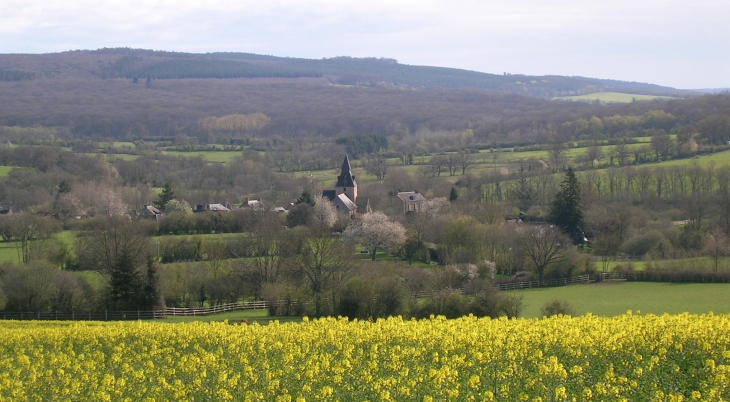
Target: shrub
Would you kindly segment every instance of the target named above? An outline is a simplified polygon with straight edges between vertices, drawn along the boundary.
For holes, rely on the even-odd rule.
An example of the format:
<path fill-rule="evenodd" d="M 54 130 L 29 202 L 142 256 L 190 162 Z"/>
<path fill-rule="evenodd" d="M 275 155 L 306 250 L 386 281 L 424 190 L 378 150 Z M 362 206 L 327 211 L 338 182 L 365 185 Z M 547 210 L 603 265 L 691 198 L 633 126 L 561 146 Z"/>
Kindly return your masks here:
<path fill-rule="evenodd" d="M 565 315 L 570 316 L 575 315 L 575 311 L 573 307 L 566 301 L 558 299 L 554 299 L 545 303 L 541 309 L 541 315 L 548 317 L 556 315 Z"/>

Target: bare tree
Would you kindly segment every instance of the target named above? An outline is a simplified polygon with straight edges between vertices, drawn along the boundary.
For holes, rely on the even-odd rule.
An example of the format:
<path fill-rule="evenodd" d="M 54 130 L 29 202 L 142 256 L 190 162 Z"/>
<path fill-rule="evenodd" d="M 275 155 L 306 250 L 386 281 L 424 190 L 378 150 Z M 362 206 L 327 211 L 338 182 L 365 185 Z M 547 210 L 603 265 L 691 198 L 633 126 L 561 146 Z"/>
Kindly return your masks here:
<path fill-rule="evenodd" d="M 629 150 L 624 142 L 621 142 L 615 146 L 614 151 L 613 149 L 613 154 L 618 161 L 619 162 L 619 166 L 624 166 L 629 155 Z"/>
<path fill-rule="evenodd" d="M 461 175 L 465 175 L 468 169 L 472 167 L 474 162 L 468 150 L 463 150 L 455 154 L 456 165 L 461 169 Z"/>
<path fill-rule="evenodd" d="M 378 157 L 369 158 L 364 161 L 364 168 L 367 173 L 374 176 L 379 180 L 383 180 L 388 172 L 390 166 L 388 162 L 385 158 L 377 156 Z"/>
<path fill-rule="evenodd" d="M 715 270 L 717 273 L 719 266 L 719 260 L 724 257 L 730 254 L 730 240 L 725 232 L 721 229 L 717 229 L 705 237 L 703 252 L 714 260 Z"/>
<path fill-rule="evenodd" d="M 23 213 L 11 216 L 13 238 L 18 239 L 18 248 L 19 260 L 26 264 L 42 257 L 44 245 L 47 240 L 51 238 L 53 234 L 59 232 L 61 228 L 58 222 L 53 220 L 29 213 Z"/>
<path fill-rule="evenodd" d="M 558 228 L 543 226 L 531 226 L 523 228 L 518 238 L 521 247 L 526 257 L 534 264 L 540 280 L 542 283 L 545 269 L 551 264 L 559 261 L 563 259 L 564 250 L 572 243 L 570 239 L 561 232 Z"/>
<path fill-rule="evenodd" d="M 315 315 L 321 315 L 324 310 L 324 295 L 329 289 L 331 293 L 332 311 L 336 311 L 336 297 L 337 291 L 347 277 L 353 266 L 352 259 L 352 247 L 329 233 L 324 231 L 311 230 L 303 237 L 302 246 L 295 259 L 296 268 L 300 275 L 308 285 L 314 297 L 315 307 Z"/>

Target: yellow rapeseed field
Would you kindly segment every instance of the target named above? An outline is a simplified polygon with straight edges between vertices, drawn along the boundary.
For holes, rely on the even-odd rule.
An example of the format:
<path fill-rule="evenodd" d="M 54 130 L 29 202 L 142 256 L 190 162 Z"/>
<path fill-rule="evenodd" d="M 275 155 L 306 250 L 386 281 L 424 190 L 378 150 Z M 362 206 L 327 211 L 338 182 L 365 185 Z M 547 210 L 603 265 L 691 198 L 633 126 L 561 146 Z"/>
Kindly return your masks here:
<path fill-rule="evenodd" d="M 368 322 L 339 319 L 304 320 L 302 324 L 232 325 L 225 323 L 168 324 L 149 322 L 102 323 L 56 322 L 2 322 L 0 330 L 0 400 L 15 401 L 318 401 L 475 401 L 492 400 L 515 401 L 635 401 L 730 400 L 730 315 L 639 315 L 630 313 L 616 317 L 557 317 L 539 320 L 478 319 L 473 317 L 451 320 L 440 318 L 419 321 L 396 318 Z"/>

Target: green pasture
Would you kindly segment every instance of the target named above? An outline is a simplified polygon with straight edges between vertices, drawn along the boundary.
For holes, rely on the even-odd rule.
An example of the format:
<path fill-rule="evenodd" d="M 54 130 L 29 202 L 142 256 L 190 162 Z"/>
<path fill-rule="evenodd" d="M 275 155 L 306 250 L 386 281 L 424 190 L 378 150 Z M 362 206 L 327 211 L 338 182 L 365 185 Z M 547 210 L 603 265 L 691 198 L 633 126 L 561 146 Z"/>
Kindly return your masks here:
<path fill-rule="evenodd" d="M 552 98 L 558 100 L 583 101 L 598 101 L 602 103 L 629 103 L 635 101 L 646 101 L 658 99 L 673 99 L 672 97 L 664 96 L 647 95 L 612 92 L 599 92 L 595 93 L 581 95 Z"/>
<path fill-rule="evenodd" d="M 19 168 L 21 167 L 11 166 L 0 166 L 0 177 L 4 177 L 8 176 L 11 170 L 14 169 Z"/>
<path fill-rule="evenodd" d="M 4 242 L 0 242 L 0 263 L 6 263 L 4 262 L 15 263 L 19 263 L 19 254 L 18 250 L 19 242 Z"/>
<path fill-rule="evenodd" d="M 507 293 L 523 297 L 524 308 L 522 316 L 526 318 L 541 317 L 540 310 L 546 302 L 556 299 L 564 300 L 571 304 L 578 316 L 590 313 L 595 315 L 612 316 L 623 314 L 630 310 L 644 314 L 674 314 L 686 312 L 698 314 L 711 312 L 718 313 L 730 313 L 730 284 L 687 284 L 619 281 L 606 281 L 592 284 L 511 291 Z"/>
<path fill-rule="evenodd" d="M 126 161 L 135 160 L 141 157 L 141 155 L 126 154 L 120 153 L 117 153 L 113 154 L 102 154 L 105 159 L 110 162 L 114 162 L 116 160 L 124 160 Z"/>
<path fill-rule="evenodd" d="M 652 164 L 652 166 L 671 167 L 676 166 L 680 166 L 684 167 L 689 166 L 695 163 L 699 166 L 706 168 L 713 164 L 716 167 L 726 166 L 730 165 L 730 150 L 723 151 L 710 154 L 696 156 L 691 158 L 667 161 L 656 164 Z"/>
<path fill-rule="evenodd" d="M 241 151 L 196 151 L 192 152 L 172 151 L 163 151 L 167 155 L 174 156 L 195 157 L 199 156 L 208 162 L 212 162 L 225 163 L 230 161 L 234 158 L 242 155 Z"/>

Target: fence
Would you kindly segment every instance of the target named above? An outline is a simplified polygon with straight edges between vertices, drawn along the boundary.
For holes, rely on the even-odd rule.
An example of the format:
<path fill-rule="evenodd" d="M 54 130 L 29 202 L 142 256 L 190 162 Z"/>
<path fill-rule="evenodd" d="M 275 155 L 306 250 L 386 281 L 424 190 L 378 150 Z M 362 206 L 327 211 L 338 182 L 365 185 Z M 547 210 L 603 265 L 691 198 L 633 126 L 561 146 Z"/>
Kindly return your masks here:
<path fill-rule="evenodd" d="M 78 321 L 110 321 L 133 320 L 144 320 L 166 318 L 165 311 L 100 311 L 94 312 L 90 311 L 82 312 L 73 311 L 71 312 L 2 312 L 2 319 L 9 320 L 55 320 Z"/>
<path fill-rule="evenodd" d="M 253 302 L 231 303 L 204 308 L 166 308 L 160 311 L 169 316 L 201 316 L 226 312 L 242 310 L 264 309 L 269 307 L 270 302 L 266 301 L 251 301 Z"/>

